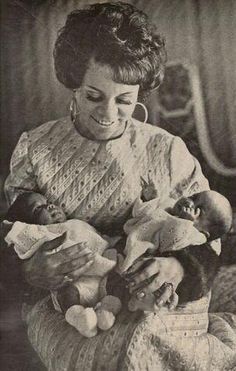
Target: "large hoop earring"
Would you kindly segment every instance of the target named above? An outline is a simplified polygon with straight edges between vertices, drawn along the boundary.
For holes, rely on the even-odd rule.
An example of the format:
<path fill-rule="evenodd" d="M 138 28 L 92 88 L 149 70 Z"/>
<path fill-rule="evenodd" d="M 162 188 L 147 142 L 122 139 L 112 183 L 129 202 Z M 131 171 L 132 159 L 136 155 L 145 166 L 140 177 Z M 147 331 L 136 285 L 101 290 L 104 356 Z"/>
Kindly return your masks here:
<path fill-rule="evenodd" d="M 76 119 L 79 114 L 78 106 L 77 101 L 75 94 L 76 94 L 76 90 L 74 88 L 73 93 L 73 94 L 70 104 L 69 109 L 70 111 L 70 115 L 72 123 L 75 123 Z"/>
<path fill-rule="evenodd" d="M 146 107 L 143 103 L 139 102 L 136 102 L 136 105 L 139 105 L 143 108 L 145 116 L 143 123 L 146 123 L 148 119 L 148 111 Z"/>

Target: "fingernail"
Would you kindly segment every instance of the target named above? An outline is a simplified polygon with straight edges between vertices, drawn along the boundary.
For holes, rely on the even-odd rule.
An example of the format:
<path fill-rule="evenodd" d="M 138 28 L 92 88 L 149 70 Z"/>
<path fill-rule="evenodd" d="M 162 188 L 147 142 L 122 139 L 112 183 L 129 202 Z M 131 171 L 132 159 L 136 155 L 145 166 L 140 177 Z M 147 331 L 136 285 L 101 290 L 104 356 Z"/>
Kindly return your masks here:
<path fill-rule="evenodd" d="M 164 302 L 162 301 L 164 300 L 160 300 L 158 304 L 156 305 L 161 306 L 162 306 Z"/>
<path fill-rule="evenodd" d="M 136 295 L 137 298 L 141 298 L 145 297 L 145 294 L 142 290 L 140 293 L 139 291 Z"/>

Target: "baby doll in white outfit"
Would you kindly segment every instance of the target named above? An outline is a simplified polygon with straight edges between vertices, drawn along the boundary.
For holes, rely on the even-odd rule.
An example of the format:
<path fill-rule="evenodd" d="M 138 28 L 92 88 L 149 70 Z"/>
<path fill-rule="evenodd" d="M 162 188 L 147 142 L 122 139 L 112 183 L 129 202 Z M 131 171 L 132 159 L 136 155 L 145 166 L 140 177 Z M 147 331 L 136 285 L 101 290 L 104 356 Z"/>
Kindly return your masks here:
<path fill-rule="evenodd" d="M 143 186 L 142 197 L 136 200 L 132 213 L 133 218 L 127 221 L 124 227 L 127 236 L 127 240 L 124 252 L 124 260 L 119 266 L 119 270 L 122 275 L 131 267 L 139 266 L 139 258 L 144 255 L 153 256 L 159 255 L 163 252 L 182 249 L 190 245 L 200 245 L 217 238 L 228 231 L 232 222 L 232 212 L 228 200 L 217 192 L 211 191 L 200 192 L 190 197 L 184 197 L 178 200 L 174 206 L 167 212 L 160 208 L 157 199 L 151 199 L 155 193 L 150 185 Z M 80 303 L 86 305 L 94 305 L 98 299 L 101 279 L 116 266 L 117 262 L 116 250 L 107 248 L 111 241 L 107 238 L 98 234 L 96 230 L 88 224 L 79 220 L 66 220 L 66 216 L 60 207 L 48 203 L 45 197 L 37 193 L 29 192 L 19 196 L 15 202 L 9 209 L 7 216 L 8 221 L 22 220 L 14 223 L 14 227 L 7 237 L 7 243 L 14 243 L 17 254 L 23 259 L 31 256 L 45 240 L 50 240 L 67 231 L 68 238 L 63 249 L 75 243 L 87 241 L 90 248 L 96 255 L 95 264 L 86 272 L 86 276 L 81 278 L 74 284 L 69 283 L 56 295 L 57 301 L 53 298 L 56 306 L 58 301 L 64 313 L 72 304 Z M 152 310 L 155 297 L 152 295 L 144 300 L 138 300 L 132 297 L 130 303 L 130 309 Z M 32 241 L 25 240 L 26 235 L 36 236 Z M 40 225 L 30 225 L 24 223 L 34 223 Z"/>
<path fill-rule="evenodd" d="M 160 256 L 163 252 L 183 249 L 190 245 L 203 245 L 207 242 L 213 241 L 229 231 L 232 224 L 232 211 L 229 201 L 222 195 L 214 191 L 206 191 L 200 192 L 188 197 L 182 197 L 167 211 L 160 208 L 158 199 L 150 199 L 155 194 L 154 189 L 150 192 L 151 183 L 146 184 L 146 189 L 143 185 L 142 199 L 138 198 L 134 205 L 132 213 L 133 218 L 127 221 L 124 227 L 127 237 L 126 247 L 124 251 L 125 257 L 120 269 L 121 274 L 128 272 L 130 267 L 134 270 L 135 264 L 138 269 L 141 256 Z M 131 311 L 139 309 L 146 310 L 151 309 L 155 300 L 155 296 L 151 293 L 150 296 L 139 300 L 132 296 L 129 306 Z"/>
<path fill-rule="evenodd" d="M 213 241 L 229 231 L 232 223 L 232 213 L 230 205 L 227 199 L 220 194 L 214 191 L 205 191 L 194 194 L 190 197 L 181 197 L 168 212 L 158 207 L 159 200 L 155 199 L 145 202 L 138 198 L 134 205 L 132 214 L 133 218 L 124 225 L 124 229 L 128 237 L 125 249 L 125 258 L 121 270 L 123 272 L 127 270 L 134 262 L 138 258 L 146 252 L 151 253 L 161 253 L 165 251 L 170 251 L 182 249 L 190 245 L 201 245 L 207 242 Z"/>
<path fill-rule="evenodd" d="M 19 196 L 9 209 L 5 219 L 14 223 L 10 231 L 7 235 L 5 239 L 9 246 L 13 244 L 16 252 L 21 259 L 25 259 L 29 258 L 39 249 L 43 242 L 51 240 L 67 232 L 67 239 L 63 244 L 61 248 L 66 248 L 75 244 L 82 244 L 87 243 L 89 248 L 94 255 L 94 261 L 90 268 L 75 282 L 70 282 L 70 279 L 66 277 L 68 281 L 62 288 L 52 293 L 52 298 L 56 309 L 65 313 L 71 306 L 78 304 L 88 307 L 95 306 L 100 299 L 106 294 L 103 284 L 103 278 L 117 265 L 117 255 L 116 250 L 109 247 L 117 241 L 117 238 L 112 239 L 106 236 L 101 236 L 94 228 L 84 221 L 74 219 L 66 220 L 66 216 L 63 210 L 59 207 L 48 202 L 46 198 L 40 194 L 32 192 L 25 192 Z M 50 254 L 55 253 L 58 249 L 49 252 Z"/>

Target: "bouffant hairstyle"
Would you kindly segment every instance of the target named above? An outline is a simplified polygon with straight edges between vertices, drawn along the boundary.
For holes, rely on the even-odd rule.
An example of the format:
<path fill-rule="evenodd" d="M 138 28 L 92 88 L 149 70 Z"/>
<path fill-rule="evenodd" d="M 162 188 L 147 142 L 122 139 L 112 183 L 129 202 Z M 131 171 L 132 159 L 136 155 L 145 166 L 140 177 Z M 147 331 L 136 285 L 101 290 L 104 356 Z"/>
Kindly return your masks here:
<path fill-rule="evenodd" d="M 80 87 L 89 64 L 89 61 L 92 57 L 97 63 L 110 66 L 113 74 L 112 78 L 115 82 L 131 85 L 140 84 L 140 98 L 145 98 L 150 92 L 158 87 L 163 79 L 166 56 L 164 41 L 155 31 L 154 27 L 149 24 L 146 14 L 129 4 L 121 2 L 109 3 L 93 4 L 89 8 L 73 11 L 68 15 L 65 26 L 60 31 L 55 44 L 54 57 L 56 75 L 59 81 L 66 87 L 70 89 L 75 89 Z"/>

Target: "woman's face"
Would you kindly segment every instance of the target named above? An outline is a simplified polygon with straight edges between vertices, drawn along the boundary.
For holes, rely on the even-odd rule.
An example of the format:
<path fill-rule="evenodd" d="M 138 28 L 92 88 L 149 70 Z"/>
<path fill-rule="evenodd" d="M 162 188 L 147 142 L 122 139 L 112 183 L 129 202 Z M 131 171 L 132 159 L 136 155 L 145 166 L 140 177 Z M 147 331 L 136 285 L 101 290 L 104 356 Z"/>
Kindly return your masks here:
<path fill-rule="evenodd" d="M 131 117 L 134 110 L 138 95 L 139 85 L 128 85 L 121 83 L 117 83 L 112 80 L 112 72 L 109 66 L 104 66 L 97 63 L 93 60 L 91 60 L 85 75 L 81 87 L 75 92 L 79 110 L 77 126 L 79 131 L 86 136 L 92 139 L 101 140 L 106 140 L 114 138 L 122 134 L 125 129 L 127 120 Z"/>

